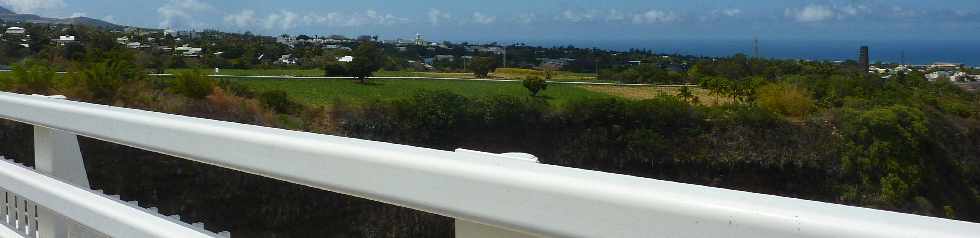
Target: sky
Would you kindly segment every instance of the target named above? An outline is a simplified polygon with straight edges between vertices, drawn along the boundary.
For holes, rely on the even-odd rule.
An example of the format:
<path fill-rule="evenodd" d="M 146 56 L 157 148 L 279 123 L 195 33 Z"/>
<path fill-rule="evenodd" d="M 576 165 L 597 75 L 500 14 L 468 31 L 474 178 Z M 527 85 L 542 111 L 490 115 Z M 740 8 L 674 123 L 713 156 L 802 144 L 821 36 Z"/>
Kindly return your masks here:
<path fill-rule="evenodd" d="M 560 40 L 575 41 L 594 40 L 711 39 L 744 39 L 757 37 L 767 39 L 911 40 L 932 39 L 967 41 L 980 37 L 980 4 L 975 0 L 755 0 L 751 1 L 719 0 L 695 0 L 673 1 L 647 0 L 499 0 L 492 1 L 446 0 L 386 1 L 378 0 L 340 1 L 309 0 L 0 0 L 0 5 L 20 13 L 32 13 L 49 17 L 85 16 L 124 25 L 157 28 L 188 29 L 215 29 L 231 32 L 250 32 L 269 35 L 290 34 L 329 35 L 379 35 L 382 39 L 413 38 L 417 32 L 425 35 L 427 39 L 478 42 L 537 41 Z"/>

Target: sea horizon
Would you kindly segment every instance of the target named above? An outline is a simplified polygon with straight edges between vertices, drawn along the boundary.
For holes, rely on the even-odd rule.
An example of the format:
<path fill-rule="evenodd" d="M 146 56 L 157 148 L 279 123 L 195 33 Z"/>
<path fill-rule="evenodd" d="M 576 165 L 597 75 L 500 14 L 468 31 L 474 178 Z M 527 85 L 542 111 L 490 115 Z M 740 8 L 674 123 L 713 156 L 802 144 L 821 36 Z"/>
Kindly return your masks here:
<path fill-rule="evenodd" d="M 957 63 L 975 67 L 980 65 L 980 44 L 966 40 L 815 40 L 789 39 L 769 40 L 759 38 L 759 53 L 762 58 L 816 60 L 857 60 L 860 46 L 869 46 L 871 51 L 870 61 L 884 63 L 901 63 L 919 65 L 938 62 Z M 596 48 L 620 51 L 627 51 L 631 49 L 651 50 L 658 54 L 674 54 L 713 57 L 731 56 L 740 53 L 753 56 L 753 39 L 666 39 L 644 40 L 533 40 L 521 41 L 527 44 L 546 47 L 570 45 L 583 48 Z"/>

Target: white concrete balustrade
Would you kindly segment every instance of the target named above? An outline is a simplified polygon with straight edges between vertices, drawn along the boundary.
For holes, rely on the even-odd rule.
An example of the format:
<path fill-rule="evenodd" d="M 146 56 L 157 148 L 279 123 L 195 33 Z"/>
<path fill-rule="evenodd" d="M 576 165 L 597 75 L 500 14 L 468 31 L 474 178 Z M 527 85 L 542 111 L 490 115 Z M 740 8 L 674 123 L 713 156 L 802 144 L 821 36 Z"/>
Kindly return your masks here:
<path fill-rule="evenodd" d="M 467 150 L 445 151 L 247 125 L 10 93 L 0 93 L 0 118 L 34 125 L 37 171 L 0 161 L 0 189 L 27 201 L 27 206 L 14 205 L 15 217 L 25 207 L 26 221 L 9 225 L 10 212 L 3 209 L 7 222 L 0 230 L 0 237 L 59 237 L 65 226 L 76 224 L 110 237 L 209 237 L 215 234 L 153 214 L 152 210 L 125 203 L 90 190 L 75 135 L 102 140 L 279 180 L 446 216 L 456 219 L 456 237 L 878 237 L 978 237 L 980 225 L 972 223 L 685 184 L 534 163 L 534 157 L 523 154 L 493 154 Z"/>

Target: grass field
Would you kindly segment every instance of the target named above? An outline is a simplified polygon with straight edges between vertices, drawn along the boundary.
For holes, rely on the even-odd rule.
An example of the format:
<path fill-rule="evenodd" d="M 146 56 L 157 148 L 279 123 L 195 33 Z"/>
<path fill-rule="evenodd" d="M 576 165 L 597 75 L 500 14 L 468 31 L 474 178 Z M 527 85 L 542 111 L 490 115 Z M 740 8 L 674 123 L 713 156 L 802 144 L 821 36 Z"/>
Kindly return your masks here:
<path fill-rule="evenodd" d="M 590 91 L 636 100 L 651 99 L 662 95 L 677 96 L 679 93 L 680 87 L 660 87 L 656 86 L 650 87 L 633 87 L 611 86 L 589 85 L 580 87 Z M 695 87 L 690 87 L 693 93 L 699 100 L 702 105 L 713 106 L 732 103 L 732 99 L 728 97 L 711 94 L 708 90 Z"/>
<path fill-rule="evenodd" d="M 218 74 L 240 76 L 289 76 L 312 77 L 324 76 L 323 70 L 317 69 L 221 69 Z M 475 78 L 472 73 L 452 73 L 430 72 L 392 71 L 379 71 L 374 74 L 378 77 L 421 77 L 444 78 L 461 78 L 468 79 Z M 535 70 L 523 69 L 501 68 L 490 77 L 506 79 L 522 79 L 528 76 L 536 76 L 543 77 L 543 72 Z M 555 71 L 552 80 L 561 81 L 594 81 L 595 77 L 591 74 L 585 74 L 560 71 Z M 175 73 L 192 70 L 192 69 L 168 69 L 166 73 Z M 205 73 L 214 74 L 214 69 L 202 69 Z"/>
<path fill-rule="evenodd" d="M 498 68 L 493 74 L 494 77 L 510 79 L 521 79 L 530 76 L 544 77 L 545 73 L 544 71 L 530 69 L 510 68 Z M 582 73 L 577 73 L 562 71 L 553 71 L 551 80 L 556 81 L 588 81 L 586 82 L 596 81 L 596 78 L 594 74 Z"/>
<path fill-rule="evenodd" d="M 350 80 L 283 80 L 261 79 L 242 79 L 237 81 L 259 92 L 273 90 L 284 90 L 294 99 L 300 102 L 311 105 L 329 105 L 339 99 L 351 103 L 358 104 L 375 100 L 395 100 L 410 97 L 419 90 L 447 90 L 464 96 L 473 98 L 498 95 L 529 96 L 528 92 L 520 83 L 510 82 L 485 82 L 463 81 L 427 80 L 373 80 L 369 85 L 363 85 Z M 552 85 L 540 95 L 552 104 L 560 106 L 571 100 L 589 98 L 612 97 L 604 93 L 591 91 L 577 86 L 563 85 Z"/>

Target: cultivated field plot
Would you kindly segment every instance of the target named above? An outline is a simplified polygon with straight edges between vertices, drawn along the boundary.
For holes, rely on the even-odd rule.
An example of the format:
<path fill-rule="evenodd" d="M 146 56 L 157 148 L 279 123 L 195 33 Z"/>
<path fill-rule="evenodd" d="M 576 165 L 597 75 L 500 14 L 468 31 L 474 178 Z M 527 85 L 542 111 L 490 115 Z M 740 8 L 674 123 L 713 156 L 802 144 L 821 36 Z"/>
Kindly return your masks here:
<path fill-rule="evenodd" d="M 310 105 L 329 105 L 336 102 L 341 102 L 357 104 L 375 100 L 394 100 L 411 97 L 420 90 L 445 90 L 465 96 L 473 98 L 502 95 L 529 97 L 529 92 L 518 82 L 497 82 L 465 81 L 433 80 L 373 80 L 365 86 L 352 80 L 287 80 L 265 79 L 236 79 L 237 81 L 258 92 L 274 90 L 284 90 L 294 99 Z M 594 98 L 607 98 L 612 96 L 604 93 L 590 91 L 577 86 L 565 85 L 550 85 L 548 89 L 539 96 L 554 105 L 563 105 L 572 100 Z"/>
<path fill-rule="evenodd" d="M 653 99 L 659 96 L 678 96 L 681 87 L 648 86 L 636 87 L 613 86 L 597 85 L 587 85 L 579 87 L 587 90 L 630 99 L 637 100 Z M 690 89 L 702 105 L 714 106 L 732 103 L 732 99 L 728 97 L 712 94 L 708 90 L 696 87 L 690 87 Z"/>
<path fill-rule="evenodd" d="M 220 69 L 217 74 L 223 75 L 244 76 L 284 76 L 307 77 L 317 77 L 324 76 L 324 71 L 320 69 Z M 403 71 L 379 71 L 373 75 L 377 77 L 418 77 L 441 78 L 451 78 L 472 79 L 476 77 L 472 73 L 458 72 L 425 72 Z M 490 75 L 491 78 L 502 79 L 521 79 L 531 76 L 544 77 L 544 71 L 525 69 L 501 68 Z M 557 81 L 596 81 L 593 74 L 576 73 L 561 71 L 554 71 L 552 80 Z M 171 69 L 166 71 L 168 73 L 174 73 L 193 70 L 191 69 Z M 201 69 L 203 73 L 211 74 L 215 74 L 214 69 Z"/>

